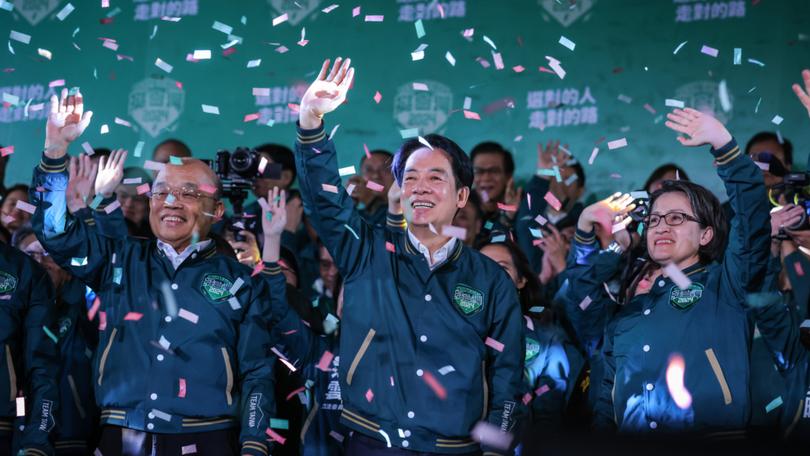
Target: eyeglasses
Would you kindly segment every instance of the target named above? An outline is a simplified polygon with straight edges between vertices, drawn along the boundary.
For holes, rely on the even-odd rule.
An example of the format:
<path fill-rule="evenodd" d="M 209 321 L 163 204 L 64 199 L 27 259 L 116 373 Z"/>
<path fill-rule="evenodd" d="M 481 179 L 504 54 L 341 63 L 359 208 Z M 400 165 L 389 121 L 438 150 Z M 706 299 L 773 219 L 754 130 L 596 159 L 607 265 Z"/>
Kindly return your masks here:
<path fill-rule="evenodd" d="M 663 215 L 653 214 L 649 215 L 644 221 L 648 228 L 653 228 L 660 224 L 663 219 L 668 226 L 677 226 L 681 225 L 687 221 L 693 221 L 691 222 L 701 223 L 700 220 L 690 215 L 680 212 L 670 212 Z"/>
<path fill-rule="evenodd" d="M 504 170 L 500 167 L 492 167 L 488 168 L 478 167 L 473 167 L 474 175 L 499 175 L 504 173 Z"/>
<path fill-rule="evenodd" d="M 202 198 L 209 198 L 214 199 L 213 196 L 201 192 L 192 187 L 186 187 L 176 188 L 159 186 L 153 189 L 151 193 L 151 198 L 155 201 L 163 202 L 169 199 L 169 194 L 174 198 L 169 200 L 170 203 L 176 200 L 182 203 L 193 204 L 198 202 Z"/>

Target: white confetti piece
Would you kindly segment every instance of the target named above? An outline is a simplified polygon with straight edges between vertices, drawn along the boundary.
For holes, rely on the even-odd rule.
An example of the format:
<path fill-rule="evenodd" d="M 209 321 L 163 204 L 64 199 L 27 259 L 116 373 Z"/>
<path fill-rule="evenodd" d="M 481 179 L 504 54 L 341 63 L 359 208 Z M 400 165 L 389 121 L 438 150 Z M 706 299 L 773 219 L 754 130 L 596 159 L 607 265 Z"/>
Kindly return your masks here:
<path fill-rule="evenodd" d="M 194 50 L 193 54 L 193 58 L 196 60 L 200 60 L 211 59 L 211 51 L 209 50 Z"/>
<path fill-rule="evenodd" d="M 419 39 L 423 38 L 426 35 L 423 23 L 421 19 L 418 19 L 414 24 L 417 37 Z"/>
<path fill-rule="evenodd" d="M 155 66 L 156 66 L 164 71 L 168 73 L 171 73 L 173 69 L 173 66 L 165 62 L 159 58 L 157 58 L 155 62 Z"/>
<path fill-rule="evenodd" d="M 134 157 L 141 157 L 141 154 L 144 147 L 145 143 L 144 141 L 138 141 L 135 148 L 133 153 Z"/>
<path fill-rule="evenodd" d="M 150 160 L 146 160 L 144 163 L 143 168 L 146 170 L 161 171 L 167 166 L 163 163 L 158 162 Z"/>
<path fill-rule="evenodd" d="M 109 128 L 108 124 L 102 124 L 100 128 L 100 134 L 105 134 L 109 133 Z"/>
<path fill-rule="evenodd" d="M 226 34 L 229 35 L 232 33 L 233 29 L 232 27 L 220 22 L 216 21 L 213 23 L 212 28 L 216 30 Z"/>
<path fill-rule="evenodd" d="M 67 3 L 59 12 L 56 16 L 58 20 L 63 21 L 75 8 L 71 3 Z"/>
<path fill-rule="evenodd" d="M 749 63 L 757 65 L 761 67 L 764 67 L 765 65 L 764 63 L 758 60 L 749 58 L 747 60 Z"/>
<path fill-rule="evenodd" d="M 269 97 L 270 95 L 270 88 L 253 88 L 252 91 L 252 95 L 255 96 Z"/>
<path fill-rule="evenodd" d="M 586 296 L 578 305 L 581 310 L 585 311 L 589 306 L 592 302 L 592 299 L 588 296 Z"/>
<path fill-rule="evenodd" d="M 456 226 L 450 225 L 446 225 L 442 227 L 442 235 L 444 236 L 453 237 L 462 240 L 466 239 L 466 229 Z"/>
<path fill-rule="evenodd" d="M 52 52 L 46 49 L 38 48 L 38 54 L 43 57 L 49 60 L 53 59 L 52 58 Z"/>
<path fill-rule="evenodd" d="M 16 416 L 19 417 L 24 417 L 25 415 L 25 398 L 23 397 L 16 397 Z"/>
<path fill-rule="evenodd" d="M 287 21 L 288 19 L 288 13 L 285 13 L 277 17 L 272 20 L 272 23 L 274 27 L 278 25 Z"/>
<path fill-rule="evenodd" d="M 139 177 L 135 178 L 124 178 L 122 184 L 127 185 L 136 185 L 134 184 L 140 185 L 142 182 L 142 178 Z"/>
<path fill-rule="evenodd" d="M 247 63 L 246 67 L 249 68 L 253 68 L 258 67 L 261 63 L 262 59 L 254 59 L 256 60 L 251 60 Z"/>
<path fill-rule="evenodd" d="M 425 54 L 424 50 L 428 47 L 428 45 L 423 43 L 418 46 L 416 50 L 411 53 L 411 57 L 413 61 L 416 61 L 424 59 Z"/>
<path fill-rule="evenodd" d="M 323 191 L 324 191 L 337 194 L 339 190 L 338 190 L 337 186 L 332 185 L 330 184 L 322 183 L 322 187 Z M 353 191 L 354 187 L 354 184 L 351 185 Z"/>
<path fill-rule="evenodd" d="M 721 109 L 725 112 L 730 112 L 732 108 L 732 105 L 728 91 L 727 84 L 725 80 L 721 80 L 718 86 L 718 97 L 721 105 Z"/>
<path fill-rule="evenodd" d="M 498 70 L 502 70 L 504 67 L 503 59 L 501 53 L 497 52 L 492 52 L 492 56 L 495 67 Z"/>
<path fill-rule="evenodd" d="M 594 147 L 588 161 L 589 166 L 590 165 L 592 165 L 599 151 L 599 149 L 598 147 Z"/>
<path fill-rule="evenodd" d="M 742 48 L 734 48 L 733 53 L 733 64 L 736 65 L 741 65 L 742 52 Z"/>
<path fill-rule="evenodd" d="M 327 14 L 340 6 L 337 4 L 333 4 L 329 6 L 321 10 L 325 13 Z"/>
<path fill-rule="evenodd" d="M 779 125 L 783 122 L 784 119 L 780 116 L 779 115 L 775 115 L 772 119 L 771 122 L 776 125 L 778 126 Z"/>
<path fill-rule="evenodd" d="M 576 44 L 572 41 L 564 36 L 561 36 L 558 43 L 572 51 L 576 50 L 575 49 Z"/>
<path fill-rule="evenodd" d="M 14 40 L 25 44 L 29 44 L 31 39 L 31 36 L 23 33 L 12 30 L 10 32 L 9 39 Z"/>
<path fill-rule="evenodd" d="M 186 445 L 181 447 L 181 453 L 182 455 L 191 454 L 195 454 L 197 453 L 197 449 L 196 444 L 189 444 L 191 445 Z"/>
<path fill-rule="evenodd" d="M 366 15 L 364 20 L 366 21 L 364 22 L 383 22 L 384 20 L 384 15 Z"/>
<path fill-rule="evenodd" d="M 339 176 L 343 177 L 344 176 L 348 176 L 356 174 L 356 170 L 354 166 L 347 166 L 349 167 L 344 167 L 339 169 Z"/>
<path fill-rule="evenodd" d="M 114 119 L 114 123 L 120 125 L 128 127 L 131 127 L 131 123 L 125 120 L 118 117 L 115 117 Z"/>
<path fill-rule="evenodd" d="M 20 200 L 18 200 L 15 207 L 20 210 L 21 210 L 30 214 L 34 214 L 36 210 L 35 206 L 27 202 Z"/>
<path fill-rule="evenodd" d="M 425 146 L 432 150 L 433 150 L 433 146 L 423 137 L 422 136 L 418 136 L 418 141 Z"/>
<path fill-rule="evenodd" d="M 151 412 L 156 417 L 162 420 L 169 422 L 171 422 L 172 415 L 157 409 L 152 409 Z"/>
<path fill-rule="evenodd" d="M 505 450 L 509 449 L 512 442 L 513 436 L 507 432 L 503 432 L 499 427 L 484 421 L 479 421 L 474 427 L 471 433 L 471 437 L 476 441 L 482 444 L 498 449 Z"/>
<path fill-rule="evenodd" d="M 453 366 L 452 365 L 449 365 L 442 367 L 437 371 L 443 376 L 449 374 L 447 373 L 455 372 L 455 370 Z"/>
<path fill-rule="evenodd" d="M 665 104 L 667 107 L 684 108 L 685 106 L 684 102 L 676 99 L 665 99 Z"/>
<path fill-rule="evenodd" d="M 219 109 L 217 106 L 202 104 L 202 109 L 204 113 L 219 115 L 220 113 Z"/>
<path fill-rule="evenodd" d="M 235 281 L 229 290 L 230 295 L 235 295 L 242 286 L 244 284 L 244 280 L 240 277 L 235 280 Z"/>
<path fill-rule="evenodd" d="M 712 57 L 717 57 L 719 53 L 718 49 L 716 49 L 706 45 L 703 45 L 701 49 L 701 53 L 708 55 Z"/>
<path fill-rule="evenodd" d="M 620 148 L 625 147 L 627 146 L 627 142 L 626 138 L 621 138 L 616 140 L 608 142 L 608 146 L 609 150 L 612 150 Z"/>
<path fill-rule="evenodd" d="M 94 153 L 94 151 L 92 147 L 89 142 L 83 142 L 81 145 L 81 146 L 87 155 L 93 155 Z"/>
<path fill-rule="evenodd" d="M 554 58 L 549 56 L 544 56 L 548 61 L 549 66 L 560 79 L 564 79 L 566 75 L 566 71 L 560 66 L 560 61 Z"/>
<path fill-rule="evenodd" d="M 452 55 L 450 51 L 447 51 L 445 55 L 445 59 L 452 65 L 450 66 L 455 66 L 456 64 L 456 60 L 454 56 Z"/>
<path fill-rule="evenodd" d="M 687 44 L 688 41 L 684 41 L 677 46 L 673 52 L 673 55 L 677 54 L 683 47 L 683 46 Z"/>
<path fill-rule="evenodd" d="M 2 100 L 4 103 L 8 103 L 12 105 L 18 105 L 20 101 L 19 96 L 14 95 L 6 92 L 3 92 L 2 96 Z"/>
<path fill-rule="evenodd" d="M 417 128 L 411 128 L 409 129 L 404 129 L 400 130 L 400 132 L 402 139 L 407 139 L 419 136 L 419 129 Z"/>
<path fill-rule="evenodd" d="M 497 50 L 497 48 L 493 41 L 487 36 L 485 34 L 482 39 L 488 44 L 495 50 Z"/>
<path fill-rule="evenodd" d="M 241 305 L 236 297 L 233 296 L 229 298 L 228 302 L 230 306 L 233 310 L 236 310 L 241 309 Z"/>
<path fill-rule="evenodd" d="M 10 12 L 13 11 L 14 6 L 11 2 L 4 0 L 0 0 L 0 9 L 2 9 Z"/>
<path fill-rule="evenodd" d="M 669 263 L 664 267 L 663 272 L 682 290 L 688 289 L 692 283 L 690 279 L 675 265 L 673 263 Z"/>
<path fill-rule="evenodd" d="M 418 91 L 429 91 L 427 84 L 423 83 L 415 82 L 412 84 L 413 90 Z"/>

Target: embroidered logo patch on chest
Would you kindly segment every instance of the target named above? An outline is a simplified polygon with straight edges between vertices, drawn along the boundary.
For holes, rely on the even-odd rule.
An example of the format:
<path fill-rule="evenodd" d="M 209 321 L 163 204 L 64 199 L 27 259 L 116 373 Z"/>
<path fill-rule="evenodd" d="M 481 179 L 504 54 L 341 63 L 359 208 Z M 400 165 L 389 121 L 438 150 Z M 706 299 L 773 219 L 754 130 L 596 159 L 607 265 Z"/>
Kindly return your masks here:
<path fill-rule="evenodd" d="M 201 286 L 201 290 L 211 301 L 222 301 L 227 299 L 230 295 L 230 289 L 233 284 L 230 280 L 223 276 L 218 274 L 207 274 L 203 279 Z"/>
<path fill-rule="evenodd" d="M 0 294 L 10 293 L 16 289 L 17 281 L 16 277 L 6 272 L 0 271 Z"/>
<path fill-rule="evenodd" d="M 525 362 L 528 362 L 537 357 L 540 351 L 540 346 L 539 342 L 532 338 L 527 337 L 525 343 Z"/>
<path fill-rule="evenodd" d="M 670 304 L 674 307 L 681 310 L 685 310 L 691 307 L 701 299 L 704 288 L 702 284 L 698 283 L 692 283 L 687 289 L 681 289 L 676 286 L 673 286 L 670 293 Z"/>
<path fill-rule="evenodd" d="M 479 311 L 483 305 L 483 293 L 480 291 L 464 284 L 457 284 L 453 293 L 453 301 L 458 308 L 466 315 L 471 315 Z"/>

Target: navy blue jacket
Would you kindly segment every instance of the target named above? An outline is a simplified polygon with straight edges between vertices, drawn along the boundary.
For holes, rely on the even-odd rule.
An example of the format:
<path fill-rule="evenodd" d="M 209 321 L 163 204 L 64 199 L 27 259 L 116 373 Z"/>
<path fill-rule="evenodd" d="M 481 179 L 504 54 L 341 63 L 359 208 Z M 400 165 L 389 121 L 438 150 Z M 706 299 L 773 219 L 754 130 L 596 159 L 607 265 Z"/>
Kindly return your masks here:
<path fill-rule="evenodd" d="M 513 283 L 497 263 L 457 242 L 447 261 L 431 270 L 424 256 L 416 251 L 404 233 L 371 226 L 361 218 L 341 183 L 334 144 L 321 128 L 311 131 L 300 130 L 296 148 L 296 165 L 305 206 L 324 244 L 328 248 L 345 280 L 343 317 L 341 321 L 341 361 L 339 369 L 343 400 L 343 423 L 353 430 L 409 450 L 452 454 L 476 451 L 480 446 L 469 437 L 475 422 L 483 419 L 506 431 L 514 429 L 517 414 L 522 412 L 522 380 L 524 344 L 520 308 Z M 484 343 L 489 338 L 504 345 L 502 351 L 497 351 Z M 339 189 L 337 194 L 322 190 L 322 184 L 334 185 Z"/>

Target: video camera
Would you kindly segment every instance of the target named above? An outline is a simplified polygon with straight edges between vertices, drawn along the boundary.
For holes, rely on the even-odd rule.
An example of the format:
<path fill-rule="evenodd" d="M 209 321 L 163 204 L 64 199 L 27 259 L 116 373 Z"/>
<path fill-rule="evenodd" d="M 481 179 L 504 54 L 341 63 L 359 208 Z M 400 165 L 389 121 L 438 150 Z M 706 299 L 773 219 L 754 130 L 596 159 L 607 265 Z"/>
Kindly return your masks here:
<path fill-rule="evenodd" d="M 787 173 L 784 177 L 783 182 L 770 189 L 768 195 L 771 202 L 774 206 L 779 206 L 783 204 L 793 204 L 804 209 L 800 220 L 793 225 L 784 227 L 788 230 L 795 231 L 806 230 L 810 229 L 810 173 L 805 172 L 803 173 Z"/>
<path fill-rule="evenodd" d="M 223 191 L 222 195 L 231 202 L 233 209 L 233 215 L 227 228 L 233 233 L 234 239 L 241 242 L 245 240 L 244 236 L 240 235 L 239 231 L 244 230 L 253 231 L 257 221 L 256 217 L 248 217 L 243 210 L 244 202 L 248 196 L 248 191 L 252 189 L 256 178 L 278 179 L 281 175 L 281 165 L 269 162 L 266 158 L 253 148 L 237 147 L 233 152 L 226 150 L 217 151 L 215 160 L 207 162 L 220 180 Z"/>

